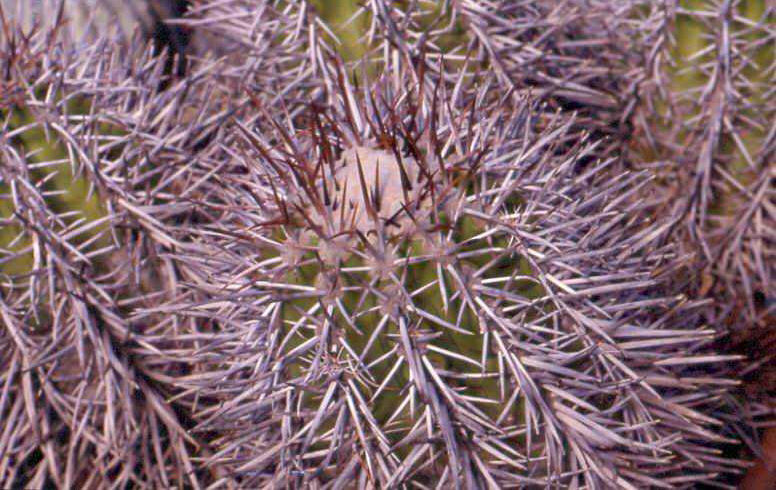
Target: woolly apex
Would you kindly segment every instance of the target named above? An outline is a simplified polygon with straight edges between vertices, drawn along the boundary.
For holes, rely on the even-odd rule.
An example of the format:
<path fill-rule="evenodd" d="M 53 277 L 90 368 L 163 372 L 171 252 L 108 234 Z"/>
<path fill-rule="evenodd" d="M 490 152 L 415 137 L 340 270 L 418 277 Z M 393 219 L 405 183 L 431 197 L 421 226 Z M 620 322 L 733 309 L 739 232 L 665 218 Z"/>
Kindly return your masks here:
<path fill-rule="evenodd" d="M 325 193 L 331 203 L 323 214 L 312 207 L 308 208 L 306 215 L 313 224 L 330 234 L 359 232 L 368 237 L 380 232 L 392 236 L 406 233 L 420 222 L 425 222 L 430 214 L 431 194 L 427 181 L 429 177 L 428 171 L 422 168 L 412 156 L 406 155 L 398 159 L 395 153 L 384 150 L 358 146 L 344 150 L 341 156 L 333 166 L 333 173 L 324 166 L 324 177 L 319 180 L 318 188 L 322 198 Z"/>

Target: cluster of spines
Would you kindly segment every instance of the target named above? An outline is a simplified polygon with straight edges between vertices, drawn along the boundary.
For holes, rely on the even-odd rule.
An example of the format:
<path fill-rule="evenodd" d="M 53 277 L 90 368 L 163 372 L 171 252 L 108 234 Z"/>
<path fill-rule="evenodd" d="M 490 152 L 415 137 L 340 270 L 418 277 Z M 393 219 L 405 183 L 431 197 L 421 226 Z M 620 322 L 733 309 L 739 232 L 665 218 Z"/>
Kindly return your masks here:
<path fill-rule="evenodd" d="M 702 323 L 708 302 L 687 300 L 676 277 L 686 260 L 664 242 L 670 221 L 645 219 L 648 203 L 638 197 L 647 184 L 644 174 L 619 171 L 622 145 L 608 128 L 627 120 L 635 107 L 627 100 L 604 107 L 577 95 L 620 94 L 637 67 L 616 49 L 603 65 L 563 50 L 584 48 L 602 21 L 621 40 L 629 13 L 569 6 L 567 11 L 507 2 L 487 4 L 517 27 L 542 12 L 569 26 L 567 41 L 530 29 L 516 37 L 549 50 L 531 59 L 563 77 L 512 66 L 510 46 L 492 47 L 505 36 L 486 9 L 472 3 L 450 4 L 450 27 L 428 28 L 382 2 L 372 2 L 371 48 L 383 58 L 343 65 L 317 33 L 325 27 L 305 2 L 194 2 L 190 27 L 214 33 L 246 51 L 215 61 L 200 51 L 187 77 L 177 80 L 145 48 L 116 52 L 105 44 L 48 51 L 46 31 L 5 62 L 20 87 L 34 79 L 33 90 L 15 90 L 34 121 L 6 133 L 4 199 L 14 210 L 3 222 L 20 231 L 4 262 L 33 260 L 32 274 L 15 274 L 4 284 L 4 412 L 19 422 L 3 444 L 2 477 L 31 484 L 112 481 L 199 485 L 328 484 L 390 485 L 413 484 L 639 486 L 684 486 L 735 469 L 737 461 L 723 461 L 707 443 L 725 442 L 714 417 L 728 400 L 725 361 L 708 347 L 715 333 Z M 84 177 L 106 204 L 105 217 L 93 222 L 78 221 L 58 210 L 47 180 L 26 171 L 58 167 Z M 68 156 L 48 159 L 21 150 L 18 137 L 29 128 L 47 129 Z M 455 44 L 460 34 L 477 59 L 435 45 Z M 401 180 L 401 195 L 385 196 L 382 178 Z M 376 155 L 397 170 L 377 173 L 370 156 Z M 399 211 L 385 217 L 380 207 L 399 201 Z M 458 334 L 474 338 L 476 347 L 456 345 Z M 599 87 L 601 71 L 611 75 L 613 86 Z M 27 315 L 41 311 L 37 326 L 30 330 Z M 54 433 L 69 441 L 67 448 L 51 441 Z M 489 61 L 504 67 L 488 75 Z M 479 260 L 498 253 L 508 260 Z"/>

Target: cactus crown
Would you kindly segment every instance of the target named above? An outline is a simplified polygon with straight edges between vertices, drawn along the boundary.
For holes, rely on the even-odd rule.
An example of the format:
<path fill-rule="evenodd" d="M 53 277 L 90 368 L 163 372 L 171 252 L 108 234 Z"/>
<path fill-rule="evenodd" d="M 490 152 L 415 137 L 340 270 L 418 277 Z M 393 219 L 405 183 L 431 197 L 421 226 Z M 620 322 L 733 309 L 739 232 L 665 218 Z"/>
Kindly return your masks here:
<path fill-rule="evenodd" d="M 109 28 L 68 29 L 65 3 L 54 3 L 31 25 L 0 10 L 0 271 L 0 420 L 0 481 L 22 486 L 259 487 L 285 485 L 316 488 L 685 487 L 737 471 L 742 462 L 720 457 L 719 446 L 736 440 L 729 429 L 743 427 L 730 374 L 732 357 L 715 352 L 721 312 L 732 307 L 707 296 L 738 297 L 732 283 L 767 290 L 767 156 L 773 138 L 767 136 L 749 164 L 756 178 L 743 184 L 730 175 L 720 133 L 738 136 L 721 114 L 749 121 L 757 113 L 731 110 L 746 88 L 742 38 L 764 29 L 760 21 L 742 20 L 735 1 L 696 15 L 733 27 L 734 49 L 718 38 L 708 108 L 668 129 L 644 115 L 675 93 L 662 79 L 673 20 L 689 13 L 651 2 L 543 1 L 367 2 L 351 21 L 364 27 L 362 56 L 340 57 L 331 28 L 306 0 L 196 0 L 176 25 L 190 36 L 185 63 L 137 38 L 114 37 Z M 664 164 L 640 165 L 631 138 L 673 155 L 675 136 L 694 124 L 689 152 L 700 170 L 691 196 L 664 203 Z M 708 197 L 721 179 L 753 199 L 744 223 L 717 243 L 706 234 Z M 694 267 L 716 255 L 726 259 L 707 273 L 718 282 L 696 286 Z M 762 321 L 768 315 L 747 303 L 741 323 Z M 77 204 L 62 189 L 70 186 L 87 197 Z M 733 261 L 756 275 L 725 273 Z M 672 109 L 686 115 L 689 90 Z M 762 405 L 747 404 L 755 417 L 764 414 Z M 699 238 L 685 247 L 684 229 Z"/>

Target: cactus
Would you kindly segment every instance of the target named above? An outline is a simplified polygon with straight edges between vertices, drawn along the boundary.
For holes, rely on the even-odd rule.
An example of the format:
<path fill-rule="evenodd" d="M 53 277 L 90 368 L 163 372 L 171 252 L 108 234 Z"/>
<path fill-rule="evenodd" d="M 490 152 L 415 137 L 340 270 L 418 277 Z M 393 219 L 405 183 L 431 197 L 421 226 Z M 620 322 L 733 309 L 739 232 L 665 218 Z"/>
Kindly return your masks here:
<path fill-rule="evenodd" d="M 216 442 L 217 459 L 251 487 L 291 481 L 301 486 L 353 480 L 383 488 L 410 482 L 469 487 L 572 484 L 636 486 L 662 480 L 702 478 L 727 469 L 704 454 L 706 443 L 725 439 L 705 428 L 726 380 L 692 379 L 695 363 L 717 364 L 729 359 L 704 349 L 714 334 L 693 319 L 697 305 L 671 292 L 669 271 L 681 265 L 668 250 L 653 246 L 656 225 L 645 223 L 636 194 L 646 175 L 609 173 L 605 161 L 580 171 L 576 162 L 593 148 L 585 142 L 570 150 L 565 138 L 572 123 L 536 132 L 533 103 L 478 104 L 486 91 L 466 88 L 428 98 L 411 84 L 420 74 L 401 62 L 377 79 L 355 85 L 335 71 L 328 100 L 313 105 L 299 122 L 282 119 L 253 128 L 241 127 L 243 145 L 233 145 L 232 173 L 217 159 L 229 200 L 210 203 L 217 217 L 208 227 L 186 231 L 194 248 L 179 253 L 197 296 L 178 307 L 181 314 L 224 318 L 218 330 L 236 340 L 199 347 L 209 355 L 206 369 L 184 386 L 200 403 L 199 430 L 223 434 Z M 667 462 L 682 455 L 705 460 L 692 478 L 692 465 Z M 247 422 L 266 421 L 250 438 L 239 437 Z M 260 207 L 255 192 L 272 187 L 272 198 Z M 689 407 L 672 400 L 689 394 Z"/>
<path fill-rule="evenodd" d="M 31 27 L 4 16 L 0 47 L 2 57 L 0 155 L 0 261 L 3 275 L 0 284 L 0 372 L 0 415 L 4 435 L 0 444 L 0 486 L 14 488 L 139 486 L 161 488 L 198 486 L 220 475 L 195 461 L 208 454 L 208 443 L 186 432 L 193 425 L 188 414 L 170 398 L 178 393 L 170 380 L 187 371 L 173 360 L 177 345 L 170 340 L 183 328 L 172 316 L 141 314 L 175 292 L 176 265 L 163 255 L 178 244 L 165 227 L 197 219 L 195 202 L 185 199 L 205 185 L 187 182 L 186 162 L 197 154 L 206 159 L 222 122 L 251 103 L 238 89 L 231 64 L 205 59 L 189 64 L 201 73 L 180 81 L 167 71 L 167 59 L 137 37 L 132 40 L 106 32 L 82 45 L 56 16 Z M 271 63 L 283 52 L 277 43 L 263 45 Z M 277 22 L 276 27 L 285 34 L 287 25 Z M 254 63 L 259 73 L 267 67 Z"/>
<path fill-rule="evenodd" d="M 774 251 L 767 227 L 772 226 L 772 193 L 768 188 L 773 175 L 769 164 L 773 157 L 773 120 L 776 107 L 770 95 L 774 70 L 773 50 L 769 48 L 773 40 L 774 5 L 740 1 L 726 2 L 703 1 L 695 3 L 692 9 L 670 3 L 664 14 L 664 23 L 685 30 L 698 31 L 695 44 L 678 45 L 669 38 L 670 31 L 665 27 L 648 63 L 653 74 L 640 88 L 644 106 L 641 110 L 639 129 L 648 136 L 641 140 L 654 157 L 668 159 L 672 165 L 661 172 L 668 192 L 676 192 L 672 183 L 678 183 L 684 198 L 667 200 L 668 210 L 686 228 L 689 245 L 701 251 L 699 267 L 705 267 L 700 292 L 720 298 L 723 305 L 735 307 L 741 320 L 730 319 L 739 325 L 762 326 L 769 314 L 766 300 L 771 288 L 772 269 L 767 264 Z"/>
<path fill-rule="evenodd" d="M 747 360 L 734 369 L 748 383 L 745 407 L 731 398 L 735 410 L 724 417 L 756 453 L 756 418 L 773 412 L 772 357 L 767 346 L 774 334 L 772 293 L 774 228 L 772 178 L 774 108 L 771 92 L 773 73 L 773 5 L 742 1 L 660 2 L 441 2 L 441 16 L 428 16 L 423 3 L 403 7 L 392 2 L 369 2 L 370 17 L 387 28 L 372 27 L 373 41 L 383 32 L 405 53 L 428 51 L 451 64 L 465 58 L 474 76 L 485 66 L 492 67 L 502 91 L 518 94 L 530 92 L 547 101 L 547 107 L 561 107 L 578 122 L 577 131 L 601 141 L 595 156 L 615 159 L 626 168 L 646 168 L 656 177 L 643 195 L 654 202 L 654 216 L 671 216 L 664 236 L 686 255 L 697 271 L 683 290 L 692 297 L 708 299 L 704 318 L 725 337 L 719 343 L 720 349 L 747 355 Z M 747 423 L 737 423 L 743 413 Z"/>
<path fill-rule="evenodd" d="M 660 19 L 661 29 L 656 32 L 655 45 L 646 64 L 651 75 L 641 83 L 634 127 L 642 137 L 634 139 L 634 164 L 655 167 L 661 202 L 655 212 L 672 216 L 672 239 L 680 249 L 695 253 L 697 274 L 687 291 L 695 297 L 713 299 L 707 321 L 730 334 L 722 343 L 725 348 L 748 355 L 737 371 L 747 385 L 746 406 L 739 409 L 751 421 L 765 414 L 773 414 L 775 389 L 770 346 L 775 333 L 773 326 L 774 226 L 773 166 L 776 107 L 773 96 L 774 60 L 773 43 L 775 10 L 773 3 L 700 1 L 689 3 L 669 2 Z M 672 33 L 695 32 L 692 43 L 678 43 Z M 739 428 L 746 441 L 758 435 Z M 749 443 L 757 452 L 757 444 Z"/>
<path fill-rule="evenodd" d="M 356 20 L 367 27 L 363 58 L 343 62 L 329 28 L 306 1 L 194 1 L 184 26 L 192 36 L 185 73 L 169 69 L 172 54 L 94 28 L 78 41 L 55 18 L 32 34 L 4 17 L 1 43 L 4 67 L 0 175 L 1 224 L 0 347 L 0 482 L 21 486 L 272 487 L 499 487 L 682 488 L 740 471 L 743 462 L 719 456 L 722 445 L 737 442 L 732 363 L 741 357 L 718 352 L 717 304 L 695 289 L 695 250 L 675 247 L 676 214 L 654 214 L 660 174 L 632 158 L 627 138 L 642 109 L 637 94 L 651 101 L 647 41 L 668 35 L 669 14 L 636 1 L 620 7 L 607 2 L 569 2 L 553 10 L 551 2 L 442 2 L 429 13 L 422 4 L 367 3 Z M 527 66 L 505 38 L 504 26 L 523 30 L 514 38 L 540 52 Z M 58 191 L 67 184 L 88 189 L 89 205 L 73 204 Z M 605 43 L 590 38 L 606 27 Z"/>

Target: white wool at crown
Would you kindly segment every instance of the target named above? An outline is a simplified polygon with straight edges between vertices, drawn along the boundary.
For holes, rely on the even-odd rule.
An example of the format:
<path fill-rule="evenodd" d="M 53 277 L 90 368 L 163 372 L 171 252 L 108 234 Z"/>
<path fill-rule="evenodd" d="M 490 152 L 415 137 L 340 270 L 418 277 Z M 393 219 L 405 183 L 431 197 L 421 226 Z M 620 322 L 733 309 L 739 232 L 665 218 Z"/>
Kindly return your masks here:
<path fill-rule="evenodd" d="M 317 186 L 319 195 L 323 196 L 324 181 L 332 203 L 329 214 L 324 215 L 309 206 L 309 201 L 298 194 L 308 211 L 307 217 L 315 224 L 334 234 L 344 231 L 358 231 L 370 237 L 377 228 L 376 222 L 370 214 L 364 201 L 366 196 L 374 203 L 376 190 L 379 207 L 376 211 L 378 221 L 388 225 L 384 230 L 390 235 L 402 234 L 414 228 L 415 223 L 424 222 L 431 212 L 426 178 L 415 158 L 409 155 L 402 155 L 401 163 L 412 188 L 404 192 L 399 161 L 393 152 L 362 146 L 356 146 L 345 150 L 334 165 L 334 176 L 328 167 L 324 167 L 324 174 Z M 344 196 L 345 210 L 341 210 Z M 406 212 L 412 212 L 412 219 Z"/>
<path fill-rule="evenodd" d="M 347 215 L 352 209 L 355 214 L 354 225 L 359 231 L 366 232 L 374 228 L 374 223 L 367 211 L 364 201 L 365 194 L 373 200 L 375 191 L 377 191 L 380 205 L 377 214 L 381 220 L 396 218 L 401 222 L 402 206 L 412 209 L 414 201 L 418 198 L 417 191 L 419 187 L 416 183 L 419 172 L 418 163 L 411 157 L 402 157 L 402 164 L 413 189 L 407 193 L 408 203 L 405 197 L 399 163 L 392 152 L 364 147 L 355 147 L 344 151 L 337 165 L 335 179 L 341 189 L 347 184 L 347 200 L 349 209 L 345 209 Z M 362 184 L 361 174 L 367 187 L 365 193 Z"/>

